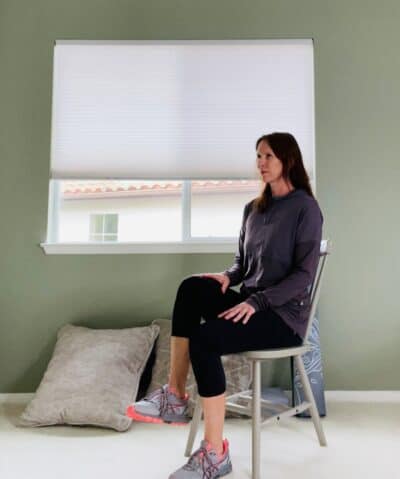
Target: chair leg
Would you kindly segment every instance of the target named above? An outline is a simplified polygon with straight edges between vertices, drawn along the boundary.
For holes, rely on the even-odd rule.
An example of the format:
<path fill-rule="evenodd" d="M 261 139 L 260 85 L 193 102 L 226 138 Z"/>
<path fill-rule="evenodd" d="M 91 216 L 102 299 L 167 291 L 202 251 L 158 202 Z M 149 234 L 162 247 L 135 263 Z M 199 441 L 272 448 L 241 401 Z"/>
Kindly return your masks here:
<path fill-rule="evenodd" d="M 319 413 L 317 409 L 314 397 L 308 378 L 302 359 L 300 355 L 295 355 L 295 361 L 296 365 L 300 374 L 300 378 L 304 389 L 305 396 L 308 402 L 310 402 L 310 411 L 311 415 L 318 438 L 321 446 L 327 446 L 327 443 L 320 418 Z"/>
<path fill-rule="evenodd" d="M 261 417 L 261 362 L 258 360 L 253 360 L 253 376 L 252 399 L 252 479 L 260 479 L 260 439 Z"/>
<path fill-rule="evenodd" d="M 201 421 L 202 410 L 201 399 L 200 395 L 197 395 L 195 406 L 192 419 L 188 438 L 185 452 L 185 456 L 188 457 L 191 455 L 194 441 L 199 427 L 200 419 Z"/>
<path fill-rule="evenodd" d="M 292 407 L 295 407 L 295 392 L 294 387 L 295 389 L 294 382 L 294 360 L 293 356 L 290 356 L 290 365 L 291 383 L 292 402 Z"/>

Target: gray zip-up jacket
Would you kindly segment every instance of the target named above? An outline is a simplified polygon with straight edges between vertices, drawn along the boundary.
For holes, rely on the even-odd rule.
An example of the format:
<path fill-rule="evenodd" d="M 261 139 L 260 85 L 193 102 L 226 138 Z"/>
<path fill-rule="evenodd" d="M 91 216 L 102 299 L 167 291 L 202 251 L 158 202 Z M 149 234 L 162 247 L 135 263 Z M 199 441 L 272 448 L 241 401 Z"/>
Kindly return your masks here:
<path fill-rule="evenodd" d="M 316 200 L 301 189 L 294 189 L 286 195 L 272 198 L 272 202 L 265 212 L 261 214 L 251 209 L 254 199 L 245 205 L 237 252 L 232 267 L 223 272 L 230 278 L 230 287 L 243 282 L 240 290 L 248 294 L 246 301 L 258 311 L 270 308 L 274 311 L 300 336 L 304 338 L 307 326 L 306 322 L 310 309 L 310 289 L 317 269 L 322 235 L 323 216 Z"/>

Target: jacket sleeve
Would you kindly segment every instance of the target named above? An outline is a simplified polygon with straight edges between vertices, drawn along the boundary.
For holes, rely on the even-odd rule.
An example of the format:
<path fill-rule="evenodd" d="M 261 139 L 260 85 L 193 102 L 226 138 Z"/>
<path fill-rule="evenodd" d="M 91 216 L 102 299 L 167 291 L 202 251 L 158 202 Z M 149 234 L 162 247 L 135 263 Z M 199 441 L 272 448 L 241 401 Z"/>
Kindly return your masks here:
<path fill-rule="evenodd" d="M 244 266 L 244 241 L 246 229 L 246 222 L 248 214 L 250 210 L 251 202 L 245 205 L 242 218 L 242 222 L 240 231 L 239 236 L 238 247 L 237 251 L 235 255 L 234 264 L 228 269 L 222 272 L 229 277 L 230 281 L 229 286 L 234 286 L 242 282 L 245 273 Z"/>
<path fill-rule="evenodd" d="M 256 311 L 268 309 L 271 306 L 280 306 L 302 293 L 312 284 L 316 271 L 318 265 L 322 232 L 323 217 L 317 202 L 313 203 L 309 203 L 301 212 L 299 216 L 295 237 L 294 257 L 290 273 L 278 283 L 258 292 L 251 294 L 245 301 L 253 306 Z"/>

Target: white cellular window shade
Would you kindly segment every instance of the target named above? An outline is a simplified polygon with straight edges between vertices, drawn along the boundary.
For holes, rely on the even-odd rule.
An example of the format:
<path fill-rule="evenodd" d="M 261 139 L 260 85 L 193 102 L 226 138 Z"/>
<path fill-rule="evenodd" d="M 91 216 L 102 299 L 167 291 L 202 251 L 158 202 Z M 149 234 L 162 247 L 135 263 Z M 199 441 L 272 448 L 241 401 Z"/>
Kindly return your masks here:
<path fill-rule="evenodd" d="M 302 152 L 305 165 L 312 181 L 314 177 L 314 91 L 313 44 L 311 39 L 282 40 L 164 41 L 57 41 L 54 50 L 51 174 L 52 179 L 224 179 L 256 179 L 255 140 L 263 134 L 275 131 L 287 131 L 295 136 Z"/>

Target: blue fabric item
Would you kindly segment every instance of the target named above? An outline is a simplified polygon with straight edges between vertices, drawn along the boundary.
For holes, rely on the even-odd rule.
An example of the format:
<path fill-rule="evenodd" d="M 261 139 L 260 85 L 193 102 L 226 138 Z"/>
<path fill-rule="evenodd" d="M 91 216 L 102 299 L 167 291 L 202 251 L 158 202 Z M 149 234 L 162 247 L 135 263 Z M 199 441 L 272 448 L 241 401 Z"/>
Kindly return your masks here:
<path fill-rule="evenodd" d="M 276 387 L 267 387 L 263 386 L 261 390 L 261 398 L 269 401 L 274 404 L 282 404 L 288 406 L 289 406 L 289 400 L 282 388 Z"/>
<path fill-rule="evenodd" d="M 326 408 L 324 392 L 324 384 L 322 366 L 322 362 L 320 346 L 319 322 L 316 314 L 313 319 L 312 328 L 309 335 L 308 340 L 311 346 L 311 350 L 303 355 L 302 357 L 307 375 L 312 389 L 319 414 L 322 417 L 326 415 Z M 294 364 L 293 373 L 294 395 L 294 404 L 297 405 L 306 399 L 304 393 L 303 387 L 300 380 L 300 376 L 296 366 Z M 311 417 L 309 410 L 307 410 L 295 415 L 299 417 Z"/>

